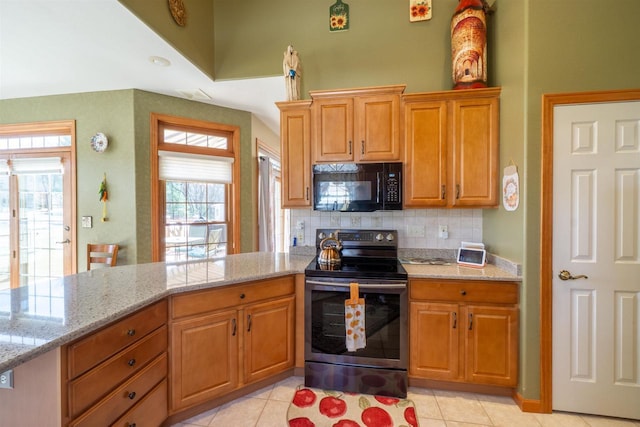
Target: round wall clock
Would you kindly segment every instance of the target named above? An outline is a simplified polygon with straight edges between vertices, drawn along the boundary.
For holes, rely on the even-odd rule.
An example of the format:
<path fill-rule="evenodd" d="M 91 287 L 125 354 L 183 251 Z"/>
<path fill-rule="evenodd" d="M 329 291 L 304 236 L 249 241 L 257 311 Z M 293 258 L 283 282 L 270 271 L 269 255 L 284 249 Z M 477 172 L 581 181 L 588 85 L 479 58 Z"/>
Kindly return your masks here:
<path fill-rule="evenodd" d="M 182 0 L 168 0 L 169 9 L 174 20 L 179 26 L 186 26 L 186 11 L 185 6 Z"/>
<path fill-rule="evenodd" d="M 108 140 L 105 134 L 102 133 L 98 133 L 92 137 L 91 140 L 91 146 L 94 151 L 99 152 L 104 152 L 106 149 L 108 145 Z"/>

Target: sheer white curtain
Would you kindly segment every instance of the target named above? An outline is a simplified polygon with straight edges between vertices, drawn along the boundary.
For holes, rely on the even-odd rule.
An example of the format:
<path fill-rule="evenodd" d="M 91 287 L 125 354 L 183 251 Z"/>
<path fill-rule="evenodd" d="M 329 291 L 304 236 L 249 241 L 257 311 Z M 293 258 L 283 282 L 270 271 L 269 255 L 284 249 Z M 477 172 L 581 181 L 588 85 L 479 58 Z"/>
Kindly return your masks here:
<path fill-rule="evenodd" d="M 266 156 L 260 156 L 259 159 L 258 205 L 259 233 L 259 250 L 266 252 L 273 252 L 275 247 L 275 227 L 274 222 L 275 206 L 273 206 L 274 178 L 273 166 L 270 158 Z"/>

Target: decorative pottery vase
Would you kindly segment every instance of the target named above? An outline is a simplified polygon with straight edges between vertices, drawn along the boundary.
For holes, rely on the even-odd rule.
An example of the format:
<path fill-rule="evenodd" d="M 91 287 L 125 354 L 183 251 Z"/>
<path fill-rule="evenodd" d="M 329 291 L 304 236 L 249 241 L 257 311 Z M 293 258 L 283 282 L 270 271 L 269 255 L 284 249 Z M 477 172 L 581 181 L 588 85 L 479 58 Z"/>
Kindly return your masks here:
<path fill-rule="evenodd" d="M 487 46 L 485 4 L 483 0 L 459 0 L 459 3 L 453 15 L 451 22 L 452 68 L 452 76 L 454 84 L 454 89 L 460 89 L 479 88 L 487 86 L 486 50 Z"/>

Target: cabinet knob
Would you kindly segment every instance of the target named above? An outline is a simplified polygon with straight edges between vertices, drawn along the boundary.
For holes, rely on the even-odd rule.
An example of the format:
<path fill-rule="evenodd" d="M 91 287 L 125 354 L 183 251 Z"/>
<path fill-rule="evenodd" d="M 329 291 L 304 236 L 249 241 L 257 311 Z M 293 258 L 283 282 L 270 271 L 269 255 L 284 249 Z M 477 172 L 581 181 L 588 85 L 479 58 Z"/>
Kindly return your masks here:
<path fill-rule="evenodd" d="M 240 299 L 244 299 L 246 295 L 243 293 L 240 294 Z"/>
<path fill-rule="evenodd" d="M 130 336 L 134 336 L 136 332 L 135 333 L 135 329 L 130 329 L 127 331 L 127 335 Z"/>
<path fill-rule="evenodd" d="M 467 294 L 466 290 L 461 290 L 460 293 L 463 297 L 464 296 Z"/>
<path fill-rule="evenodd" d="M 129 423 L 128 422 L 127 427 L 136 427 L 136 423 Z"/>
<path fill-rule="evenodd" d="M 136 392 L 131 392 L 127 394 L 127 397 L 132 400 L 135 399 L 136 395 Z"/>
<path fill-rule="evenodd" d="M 133 367 L 134 366 L 136 362 L 135 358 L 133 358 L 131 359 L 126 363 L 131 367 Z"/>

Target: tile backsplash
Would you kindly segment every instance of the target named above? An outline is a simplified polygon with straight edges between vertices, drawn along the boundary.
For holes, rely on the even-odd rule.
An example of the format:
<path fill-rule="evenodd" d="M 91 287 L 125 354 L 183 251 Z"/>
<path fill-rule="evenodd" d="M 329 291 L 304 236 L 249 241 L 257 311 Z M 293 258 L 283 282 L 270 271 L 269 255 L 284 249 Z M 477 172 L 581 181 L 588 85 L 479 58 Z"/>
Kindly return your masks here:
<path fill-rule="evenodd" d="M 315 246 L 315 232 L 317 228 L 356 229 L 394 229 L 398 230 L 400 248 L 457 249 L 462 241 L 482 242 L 482 209 L 409 209 L 398 211 L 355 212 L 330 212 L 316 211 L 309 209 L 290 209 L 291 238 L 298 237 L 297 246 Z M 448 235 L 446 239 L 439 236 L 440 226 L 446 226 Z M 303 225 L 300 230 L 297 225 Z"/>

